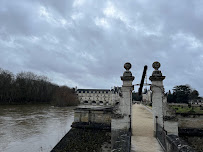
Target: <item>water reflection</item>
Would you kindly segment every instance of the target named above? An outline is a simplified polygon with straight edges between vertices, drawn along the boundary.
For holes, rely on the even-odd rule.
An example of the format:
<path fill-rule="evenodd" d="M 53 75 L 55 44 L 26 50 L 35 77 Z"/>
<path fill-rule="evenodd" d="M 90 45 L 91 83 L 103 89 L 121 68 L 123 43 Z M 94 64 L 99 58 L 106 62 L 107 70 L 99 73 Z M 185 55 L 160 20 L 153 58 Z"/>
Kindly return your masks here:
<path fill-rule="evenodd" d="M 68 131 L 73 121 L 73 107 L 54 107 L 47 105 L 27 105 L 25 106 L 0 106 L 0 151 L 3 152 L 49 152 L 56 144 Z"/>

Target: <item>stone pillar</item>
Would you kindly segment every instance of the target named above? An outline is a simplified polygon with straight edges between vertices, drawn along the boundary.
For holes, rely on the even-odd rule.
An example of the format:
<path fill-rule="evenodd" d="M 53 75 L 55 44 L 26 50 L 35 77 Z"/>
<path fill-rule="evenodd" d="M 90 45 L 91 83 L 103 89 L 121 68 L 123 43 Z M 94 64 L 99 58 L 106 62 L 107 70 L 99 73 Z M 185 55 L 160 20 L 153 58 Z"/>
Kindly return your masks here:
<path fill-rule="evenodd" d="M 159 126 L 163 128 L 163 108 L 164 90 L 163 81 L 165 78 L 165 76 L 162 76 L 162 74 L 160 70 L 158 70 L 160 67 L 161 66 L 159 62 L 154 62 L 152 65 L 153 68 L 155 69 L 149 79 L 151 80 L 152 84 L 151 83 L 152 99 L 152 108 L 154 120 L 154 133 L 156 133 L 156 124 L 157 122 Z"/>
<path fill-rule="evenodd" d="M 178 121 L 174 110 L 169 107 L 167 103 L 167 97 L 164 92 L 163 80 L 165 79 L 165 76 L 162 76 L 162 74 L 160 70 L 158 70 L 160 67 L 161 66 L 159 62 L 154 62 L 152 66 L 155 69 L 149 79 L 152 81 L 151 89 L 152 91 L 152 109 L 154 117 L 154 135 L 156 135 L 155 133 L 163 129 L 167 132 L 168 135 L 172 134 L 174 135 L 178 135 Z"/>
<path fill-rule="evenodd" d="M 127 128 L 125 129 L 131 129 L 131 116 L 132 100 L 132 92 L 134 89 L 134 85 L 133 87 L 132 83 L 134 79 L 134 75 L 133 77 L 131 71 L 129 71 L 131 67 L 131 64 L 129 63 L 125 63 L 124 67 L 126 70 L 123 74 L 123 76 L 121 76 L 121 80 L 123 81 L 123 84 L 121 89 L 122 93 L 122 99 L 120 105 L 121 112 L 123 115 L 126 121 L 125 127 Z"/>
<path fill-rule="evenodd" d="M 116 150 L 120 149 L 120 151 L 130 152 L 131 134 L 131 115 L 132 97 L 132 93 L 134 86 L 133 88 L 132 82 L 134 79 L 134 75 L 133 77 L 131 71 L 129 71 L 131 67 L 131 64 L 129 63 L 125 63 L 124 67 L 126 70 L 121 77 L 121 79 L 123 82 L 120 95 L 120 103 L 114 107 L 111 125 L 111 137 L 112 147 L 112 151 L 116 151 Z"/>

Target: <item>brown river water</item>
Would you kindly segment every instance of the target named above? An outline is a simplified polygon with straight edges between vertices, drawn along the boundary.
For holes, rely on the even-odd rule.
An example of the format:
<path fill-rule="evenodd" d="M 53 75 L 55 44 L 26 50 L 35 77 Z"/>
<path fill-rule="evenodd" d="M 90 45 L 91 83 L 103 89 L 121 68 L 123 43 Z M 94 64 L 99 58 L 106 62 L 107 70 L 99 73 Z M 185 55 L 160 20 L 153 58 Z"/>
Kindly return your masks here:
<path fill-rule="evenodd" d="M 49 152 L 59 141 L 70 129 L 74 118 L 74 114 L 73 109 L 76 107 L 55 107 L 47 105 L 17 105 L 13 106 L 0 106 L 0 152 Z"/>

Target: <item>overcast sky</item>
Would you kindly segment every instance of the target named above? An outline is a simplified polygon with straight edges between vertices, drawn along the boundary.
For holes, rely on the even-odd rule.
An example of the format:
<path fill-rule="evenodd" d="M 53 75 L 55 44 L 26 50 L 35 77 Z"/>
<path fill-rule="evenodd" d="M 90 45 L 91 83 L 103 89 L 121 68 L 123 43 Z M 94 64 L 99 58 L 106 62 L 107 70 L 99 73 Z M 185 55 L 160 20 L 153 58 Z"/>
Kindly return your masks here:
<path fill-rule="evenodd" d="M 197 89 L 203 97 L 203 94 L 203 16 L 203 0 L 103 0 L 4 0 L 0 0 L 0 67 L 16 73 L 23 71 L 30 71 L 38 74 L 47 76 L 55 83 L 72 87 L 78 86 L 78 88 L 105 88 L 109 89 L 114 86 L 122 86 L 120 78 L 124 71 L 123 64 L 130 61 L 132 65 L 131 71 L 135 77 L 134 84 L 139 83 L 140 81 L 144 65 L 148 65 L 147 77 L 149 77 L 153 70 L 151 65 L 154 61 L 158 61 L 162 64 L 160 69 L 166 77 L 164 83 L 166 91 L 173 88 L 175 85 L 188 84 L 193 88 Z"/>

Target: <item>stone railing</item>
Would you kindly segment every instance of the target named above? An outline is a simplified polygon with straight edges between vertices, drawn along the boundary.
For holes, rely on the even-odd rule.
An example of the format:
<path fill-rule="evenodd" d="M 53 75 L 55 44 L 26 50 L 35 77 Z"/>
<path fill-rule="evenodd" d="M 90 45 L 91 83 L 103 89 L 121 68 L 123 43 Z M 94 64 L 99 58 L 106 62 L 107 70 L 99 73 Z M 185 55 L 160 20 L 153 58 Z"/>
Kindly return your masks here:
<path fill-rule="evenodd" d="M 163 128 L 158 124 L 156 124 L 156 137 L 162 147 L 165 152 L 195 152 L 195 150 L 189 146 L 186 142 L 179 137 L 179 136 L 171 134 L 169 135 L 167 135 L 167 131 L 163 130 L 165 129 Z"/>
<path fill-rule="evenodd" d="M 195 152 L 195 150 L 188 145 L 185 141 L 179 138 L 179 136 L 175 135 L 167 135 L 166 138 L 166 152 Z"/>

